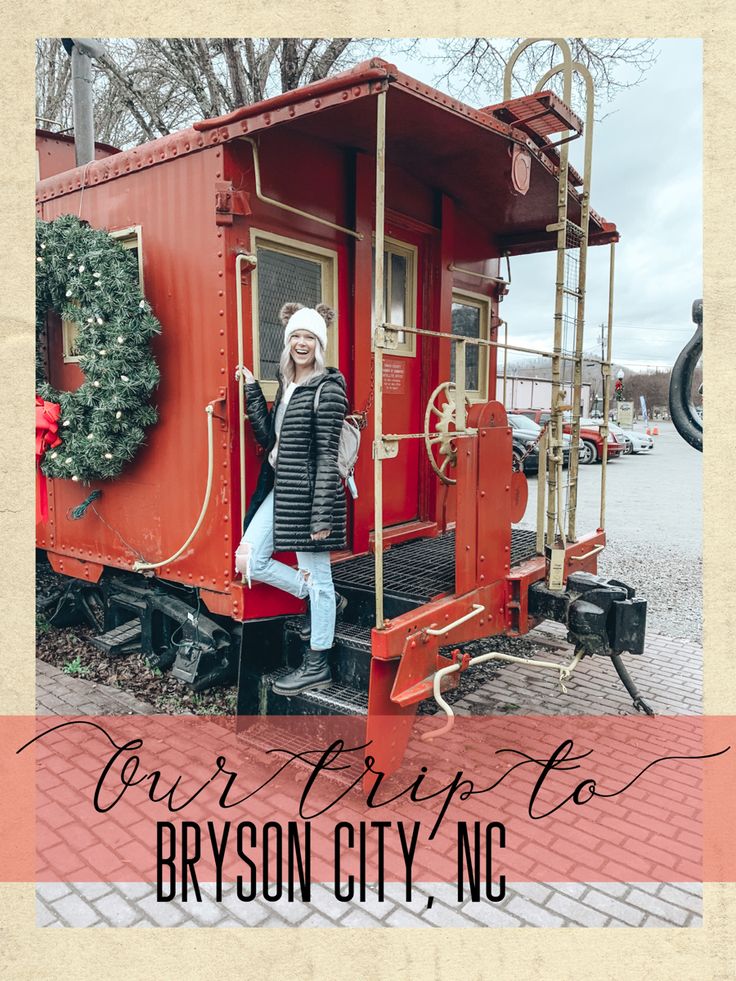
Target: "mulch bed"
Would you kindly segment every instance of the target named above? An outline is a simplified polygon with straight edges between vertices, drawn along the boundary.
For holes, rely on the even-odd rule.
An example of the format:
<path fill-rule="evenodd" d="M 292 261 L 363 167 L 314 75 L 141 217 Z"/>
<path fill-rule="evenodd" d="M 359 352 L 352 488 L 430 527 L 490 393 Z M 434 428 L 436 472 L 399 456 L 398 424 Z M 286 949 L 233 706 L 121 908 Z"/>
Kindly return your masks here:
<path fill-rule="evenodd" d="M 93 630 L 86 626 L 59 628 L 49 626 L 40 617 L 37 622 L 36 649 L 38 658 L 87 680 L 117 687 L 152 705 L 160 714 L 235 715 L 237 686 L 214 688 L 204 693 L 195 693 L 169 674 L 152 669 L 140 652 L 111 658 L 88 642 Z"/>

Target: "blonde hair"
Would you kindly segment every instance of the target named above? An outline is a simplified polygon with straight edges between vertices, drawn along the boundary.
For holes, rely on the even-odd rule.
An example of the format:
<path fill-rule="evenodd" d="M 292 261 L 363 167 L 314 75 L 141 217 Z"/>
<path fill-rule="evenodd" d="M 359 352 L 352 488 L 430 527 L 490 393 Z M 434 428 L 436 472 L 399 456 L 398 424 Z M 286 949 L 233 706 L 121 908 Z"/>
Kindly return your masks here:
<path fill-rule="evenodd" d="M 286 344 L 283 349 L 280 357 L 279 368 L 279 375 L 286 384 L 293 382 L 295 379 L 295 368 L 293 360 L 291 356 L 290 345 Z M 302 383 L 306 382 L 317 376 L 325 373 L 325 352 L 319 339 L 315 337 L 315 356 L 314 367 L 310 375 L 303 379 Z"/>

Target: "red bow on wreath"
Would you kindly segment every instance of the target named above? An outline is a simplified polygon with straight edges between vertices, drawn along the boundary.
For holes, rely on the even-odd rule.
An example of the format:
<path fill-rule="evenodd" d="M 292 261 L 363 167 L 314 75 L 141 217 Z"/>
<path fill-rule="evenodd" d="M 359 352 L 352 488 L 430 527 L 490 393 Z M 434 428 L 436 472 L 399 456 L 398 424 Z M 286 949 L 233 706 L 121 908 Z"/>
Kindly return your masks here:
<path fill-rule="evenodd" d="M 58 403 L 44 401 L 40 396 L 36 396 L 36 520 L 37 524 L 47 519 L 48 513 L 46 476 L 41 471 L 40 465 L 46 450 L 60 445 L 62 441 L 58 434 L 58 423 L 61 413 L 61 409 Z"/>

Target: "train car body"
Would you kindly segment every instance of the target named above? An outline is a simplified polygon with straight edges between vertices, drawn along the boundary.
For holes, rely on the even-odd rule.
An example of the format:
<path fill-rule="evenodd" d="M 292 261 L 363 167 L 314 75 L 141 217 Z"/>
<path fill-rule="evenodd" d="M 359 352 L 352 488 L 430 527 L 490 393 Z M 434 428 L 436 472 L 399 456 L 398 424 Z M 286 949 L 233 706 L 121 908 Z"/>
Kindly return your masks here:
<path fill-rule="evenodd" d="M 195 685 L 230 680 L 240 671 L 240 712 L 353 711 L 409 716 L 432 691 L 433 675 L 449 656 L 439 648 L 498 633 L 523 634 L 553 607 L 529 606 L 530 587 L 546 583 L 550 559 L 535 533 L 512 528 L 522 517 L 527 494 L 523 474 L 512 474 L 512 441 L 497 385 L 505 257 L 555 248 L 560 190 L 560 156 L 519 99 L 476 111 L 376 60 L 342 74 L 39 182 L 36 213 L 46 222 L 70 212 L 137 249 L 142 289 L 163 328 L 153 345 L 162 377 L 154 398 L 160 416 L 134 460 L 116 480 L 94 484 L 102 496 L 80 521 L 68 516 L 91 489 L 65 480 L 49 480 L 49 519 L 38 528 L 38 542 L 56 571 L 106 593 L 106 633 L 139 623 L 151 657 L 165 658 L 175 621 L 197 601 L 198 626 L 188 652 L 171 652 L 168 664 Z M 242 532 L 243 507 L 253 491 L 263 457 L 241 413 L 237 366 L 250 365 L 271 399 L 283 333 L 277 310 L 287 300 L 331 303 L 338 315 L 327 357 L 346 377 L 351 411 L 362 415 L 366 425 L 355 474 L 359 497 L 349 501 L 348 551 L 333 555 L 333 579 L 350 598 L 349 651 L 335 657 L 338 680 L 355 695 L 343 705 L 338 697 L 279 699 L 269 693 L 269 677 L 299 655 L 284 631 L 304 604 L 261 583 L 249 589 L 235 573 L 234 554 Z M 464 352 L 465 430 L 452 441 L 451 485 L 438 478 L 421 438 L 385 439 L 387 433 L 418 437 L 443 409 L 427 403 L 440 384 L 458 380 L 452 345 L 437 338 L 455 333 L 481 339 Z M 82 374 L 65 347 L 59 317 L 48 315 L 48 378 L 58 390 L 78 387 Z M 577 176 L 570 166 L 563 191 L 570 222 L 586 220 L 589 244 L 616 242 L 616 227 L 584 209 Z M 594 572 L 605 534 L 599 527 L 565 542 L 563 577 Z M 376 213 L 383 214 L 384 300 L 391 343 L 376 340 L 374 284 Z M 375 177 L 383 161 L 375 129 L 379 96 L 385 109 L 383 185 Z M 201 524 L 188 547 L 172 561 L 147 570 L 178 551 L 200 515 L 209 479 L 210 491 Z M 374 615 L 376 541 L 381 551 L 381 616 Z M 530 102 L 542 118 L 555 97 L 543 92 Z M 376 453 L 380 458 L 380 531 L 376 535 Z M 558 128 L 573 125 L 558 105 Z M 382 348 L 376 385 L 376 344 Z"/>
<path fill-rule="evenodd" d="M 35 138 L 37 158 L 36 179 L 39 181 L 75 167 L 75 148 L 74 137 L 66 133 L 59 133 L 37 128 L 35 134 Z M 104 159 L 119 153 L 119 149 L 108 144 L 95 142 L 95 160 Z"/>

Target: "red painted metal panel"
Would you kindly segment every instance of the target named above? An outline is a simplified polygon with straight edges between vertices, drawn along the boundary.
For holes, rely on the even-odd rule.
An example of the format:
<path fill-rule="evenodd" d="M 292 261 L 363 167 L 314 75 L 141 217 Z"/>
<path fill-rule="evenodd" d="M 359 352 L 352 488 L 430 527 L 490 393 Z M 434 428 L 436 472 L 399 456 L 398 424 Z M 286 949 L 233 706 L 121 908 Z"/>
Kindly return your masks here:
<path fill-rule="evenodd" d="M 474 436 L 466 436 L 455 439 L 457 450 L 456 487 L 457 512 L 455 546 L 456 594 L 463 594 L 474 588 L 478 581 L 478 553 L 479 539 L 478 512 L 478 438 Z"/>
<path fill-rule="evenodd" d="M 422 630 L 428 627 L 443 628 L 471 611 L 473 604 L 483 605 L 484 610 L 476 616 L 453 628 L 451 632 L 442 637 L 441 646 L 458 644 L 503 632 L 505 625 L 506 579 L 477 588 L 461 596 L 444 596 L 386 622 L 384 630 L 372 630 L 372 654 L 375 659 L 390 660 L 405 654 L 410 640 L 419 637 Z"/>
<path fill-rule="evenodd" d="M 500 403 L 492 402 L 483 407 L 478 420 L 479 432 L 477 501 L 478 513 L 478 582 L 492 582 L 505 578 L 510 568 L 511 522 L 510 484 L 511 480 L 512 446 L 511 430 L 507 426 L 505 410 Z"/>
<path fill-rule="evenodd" d="M 79 214 L 95 227 L 110 229 L 141 225 L 145 292 L 163 327 L 153 346 L 161 371 L 161 384 L 153 396 L 161 419 L 147 434 L 147 443 L 117 480 L 85 487 L 63 480 L 51 480 L 54 502 L 53 517 L 42 535 L 61 553 L 83 548 L 98 562 L 129 569 L 137 558 L 156 562 L 176 552 L 193 527 L 202 505 L 207 473 L 206 403 L 230 390 L 231 365 L 227 362 L 225 343 L 229 311 L 224 286 L 226 261 L 223 234 L 214 221 L 214 184 L 222 175 L 222 149 L 192 155 L 83 191 L 44 202 L 42 215 L 47 221 L 67 212 Z M 214 483 L 212 497 L 202 528 L 184 556 L 160 571 L 163 578 L 225 591 L 233 574 L 232 511 L 228 433 L 216 419 L 214 427 Z M 82 520 L 70 521 L 65 515 L 94 488 L 103 492 L 95 507 L 106 524 L 90 509 Z M 77 372 L 76 366 L 66 366 L 67 373 Z"/>
<path fill-rule="evenodd" d="M 38 179 L 43 179 L 76 168 L 75 148 L 73 136 L 36 129 L 36 146 L 38 166 Z M 101 143 L 95 143 L 95 159 L 100 160 L 121 152 L 117 148 Z"/>
<path fill-rule="evenodd" d="M 104 565 L 64 554 L 48 551 L 48 556 L 50 565 L 54 571 L 74 578 L 83 579 L 90 582 L 98 582 L 104 570 Z M 79 549 L 80 556 L 84 550 Z"/>
<path fill-rule="evenodd" d="M 416 704 L 405 707 L 400 706 L 391 700 L 390 694 L 399 664 L 399 660 L 387 661 L 374 660 L 371 664 L 369 687 L 368 712 L 366 740 L 370 744 L 366 753 L 375 759 L 375 769 L 387 773 L 392 773 L 399 767 L 409 738 L 416 713 Z M 366 791 L 372 784 L 373 778 L 366 780 Z"/>

